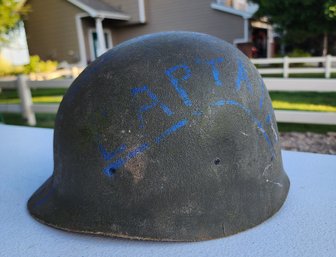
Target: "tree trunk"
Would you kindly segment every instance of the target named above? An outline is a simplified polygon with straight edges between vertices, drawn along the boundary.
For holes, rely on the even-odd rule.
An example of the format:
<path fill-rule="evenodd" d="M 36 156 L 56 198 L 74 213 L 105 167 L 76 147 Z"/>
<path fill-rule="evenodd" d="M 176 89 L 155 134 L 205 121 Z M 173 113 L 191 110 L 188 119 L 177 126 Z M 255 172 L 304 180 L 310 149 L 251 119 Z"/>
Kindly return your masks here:
<path fill-rule="evenodd" d="M 328 36 L 327 32 L 324 32 L 323 41 L 323 56 L 326 56 L 328 52 Z"/>

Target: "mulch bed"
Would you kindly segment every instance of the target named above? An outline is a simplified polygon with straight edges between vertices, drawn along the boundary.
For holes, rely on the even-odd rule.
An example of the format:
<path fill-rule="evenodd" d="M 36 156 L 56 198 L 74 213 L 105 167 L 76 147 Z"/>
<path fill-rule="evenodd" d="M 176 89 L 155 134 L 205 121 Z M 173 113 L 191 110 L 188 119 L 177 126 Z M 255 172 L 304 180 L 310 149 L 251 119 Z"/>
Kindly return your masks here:
<path fill-rule="evenodd" d="M 296 151 L 308 152 L 326 154 L 336 155 L 336 132 L 329 132 L 325 134 L 320 134 L 308 132 L 307 133 L 289 132 L 280 132 L 281 144 L 282 149 Z"/>

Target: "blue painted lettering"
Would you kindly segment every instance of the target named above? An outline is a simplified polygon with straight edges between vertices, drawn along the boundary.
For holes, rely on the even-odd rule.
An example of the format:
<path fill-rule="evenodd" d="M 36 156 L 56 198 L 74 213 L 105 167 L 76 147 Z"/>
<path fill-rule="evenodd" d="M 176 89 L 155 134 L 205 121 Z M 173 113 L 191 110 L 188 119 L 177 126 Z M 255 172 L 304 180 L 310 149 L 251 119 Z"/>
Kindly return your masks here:
<path fill-rule="evenodd" d="M 236 81 L 236 89 L 238 92 L 241 88 L 241 84 L 244 82 L 249 92 L 252 93 L 252 86 L 250 80 L 249 80 L 247 72 L 242 62 L 238 59 L 238 64 L 237 62 L 238 67 Z"/>
<path fill-rule="evenodd" d="M 219 71 L 216 66 L 216 64 L 222 63 L 224 60 L 224 58 L 220 57 L 218 58 L 212 59 L 206 62 L 207 64 L 211 66 L 212 70 L 213 76 L 216 86 L 222 86 L 222 83 L 220 79 L 219 78 Z"/>
<path fill-rule="evenodd" d="M 165 73 L 168 77 L 172 85 L 176 91 L 179 95 L 183 102 L 186 106 L 192 106 L 192 102 L 189 98 L 187 92 L 181 87 L 179 79 L 174 76 L 174 73 L 178 70 L 183 69 L 185 73 L 181 79 L 180 80 L 184 81 L 188 80 L 191 76 L 191 72 L 190 68 L 186 65 L 182 64 L 183 65 L 177 65 L 170 68 L 165 71 Z"/>
<path fill-rule="evenodd" d="M 99 143 L 99 148 L 100 152 L 102 155 L 105 161 L 111 160 L 113 158 L 118 154 L 119 154 L 123 153 L 126 149 L 126 145 L 124 144 L 123 144 L 115 150 L 111 152 L 108 152 L 101 143 L 100 145 Z"/>
<path fill-rule="evenodd" d="M 105 167 L 103 171 L 106 175 L 111 176 L 115 173 L 115 171 L 123 166 L 130 160 L 136 157 L 140 154 L 144 152 L 148 149 L 149 149 L 149 145 L 148 143 L 144 143 L 132 151 L 127 154 L 125 158 L 120 158 L 110 164 L 106 167 Z"/>
<path fill-rule="evenodd" d="M 168 106 L 164 104 L 159 101 L 157 96 L 149 89 L 147 85 L 144 85 L 144 86 L 136 88 L 132 88 L 131 92 L 133 97 L 134 97 L 141 93 L 146 93 L 148 97 L 152 100 L 150 104 L 141 106 L 138 112 L 137 116 L 140 123 L 140 128 L 144 128 L 143 113 L 159 105 L 159 106 L 163 111 L 166 115 L 171 116 L 173 113 Z"/>
<path fill-rule="evenodd" d="M 182 120 L 172 126 L 166 130 L 155 139 L 156 143 L 160 143 L 164 138 L 170 135 L 175 132 L 180 128 L 184 126 L 189 122 L 187 121 L 189 120 L 185 119 L 183 120 Z"/>

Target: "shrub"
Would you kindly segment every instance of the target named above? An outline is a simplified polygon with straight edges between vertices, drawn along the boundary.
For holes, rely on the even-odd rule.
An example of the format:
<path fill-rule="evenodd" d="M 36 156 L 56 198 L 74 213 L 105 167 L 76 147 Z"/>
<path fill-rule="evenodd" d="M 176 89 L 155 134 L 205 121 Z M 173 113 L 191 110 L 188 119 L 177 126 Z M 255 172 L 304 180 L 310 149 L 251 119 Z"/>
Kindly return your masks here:
<path fill-rule="evenodd" d="M 0 76 L 5 76 L 22 74 L 39 73 L 45 73 L 52 72 L 56 70 L 58 66 L 58 62 L 56 61 L 52 61 L 48 60 L 46 61 L 42 61 L 39 56 L 35 55 L 34 56 L 30 56 L 30 63 L 26 65 L 22 66 L 16 66 L 11 64 L 8 60 L 4 58 L 0 55 Z"/>
<path fill-rule="evenodd" d="M 23 73 L 24 69 L 23 66 L 15 66 L 10 63 L 7 59 L 3 58 L 4 57 L 0 55 L 0 76 L 16 75 L 22 73 Z"/>
<path fill-rule="evenodd" d="M 30 63 L 24 66 L 24 72 L 25 74 L 45 72 L 51 72 L 56 70 L 58 65 L 58 62 L 56 61 L 46 60 L 48 61 L 42 61 L 39 56 L 35 55 L 30 57 Z"/>
<path fill-rule="evenodd" d="M 289 52 L 288 57 L 311 57 L 311 54 L 303 51 L 304 50 L 299 49 L 294 49 L 290 54 Z M 308 66 L 303 63 L 294 63 L 289 65 L 291 66 L 289 67 L 301 67 Z"/>
<path fill-rule="evenodd" d="M 311 54 L 300 49 L 294 49 L 290 54 L 289 52 L 288 57 L 311 57 Z"/>

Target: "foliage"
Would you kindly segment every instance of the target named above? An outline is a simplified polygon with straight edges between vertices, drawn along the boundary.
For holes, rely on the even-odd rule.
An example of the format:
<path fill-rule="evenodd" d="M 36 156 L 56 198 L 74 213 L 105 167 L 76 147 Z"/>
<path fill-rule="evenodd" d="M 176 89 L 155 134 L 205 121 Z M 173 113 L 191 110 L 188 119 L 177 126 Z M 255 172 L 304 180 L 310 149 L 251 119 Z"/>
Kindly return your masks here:
<path fill-rule="evenodd" d="M 336 19 L 336 1 L 334 0 L 327 0 L 325 4 L 325 14 L 327 18 L 328 19 L 332 19 L 330 20 Z"/>
<path fill-rule="evenodd" d="M 42 61 L 39 56 L 35 55 L 30 57 L 30 63 L 24 66 L 24 73 L 28 74 L 32 73 L 47 72 L 51 72 L 56 70 L 58 65 L 58 62 L 56 61 L 46 60 L 48 61 Z"/>
<path fill-rule="evenodd" d="M 18 23 L 26 16 L 30 9 L 29 6 L 25 5 L 26 0 L 0 0 L 0 43 L 5 43 L 9 40 L 8 33 L 17 27 Z"/>
<path fill-rule="evenodd" d="M 318 38 L 322 41 L 323 37 L 329 34 L 335 33 L 336 21 L 336 0 L 284 0 L 280 1 L 268 0 L 250 0 L 250 1 L 258 4 L 259 8 L 255 16 L 258 17 L 267 17 L 270 22 L 276 26 L 277 30 L 283 37 L 286 43 L 301 44 L 313 39 Z"/>
<path fill-rule="evenodd" d="M 22 66 L 13 66 L 8 60 L 4 58 L 0 55 L 0 76 L 15 75 L 22 73 L 23 73 L 24 69 Z"/>
<path fill-rule="evenodd" d="M 57 61 L 52 61 L 48 60 L 46 61 L 42 61 L 39 56 L 35 55 L 30 57 L 30 63 L 26 65 L 22 66 L 17 66 L 10 64 L 10 62 L 0 56 L 0 76 L 16 75 L 20 74 L 41 73 L 53 72 L 57 69 L 58 63 Z"/>
<path fill-rule="evenodd" d="M 290 57 L 311 57 L 311 54 L 304 51 L 300 49 L 295 49 L 290 53 L 287 55 Z"/>

